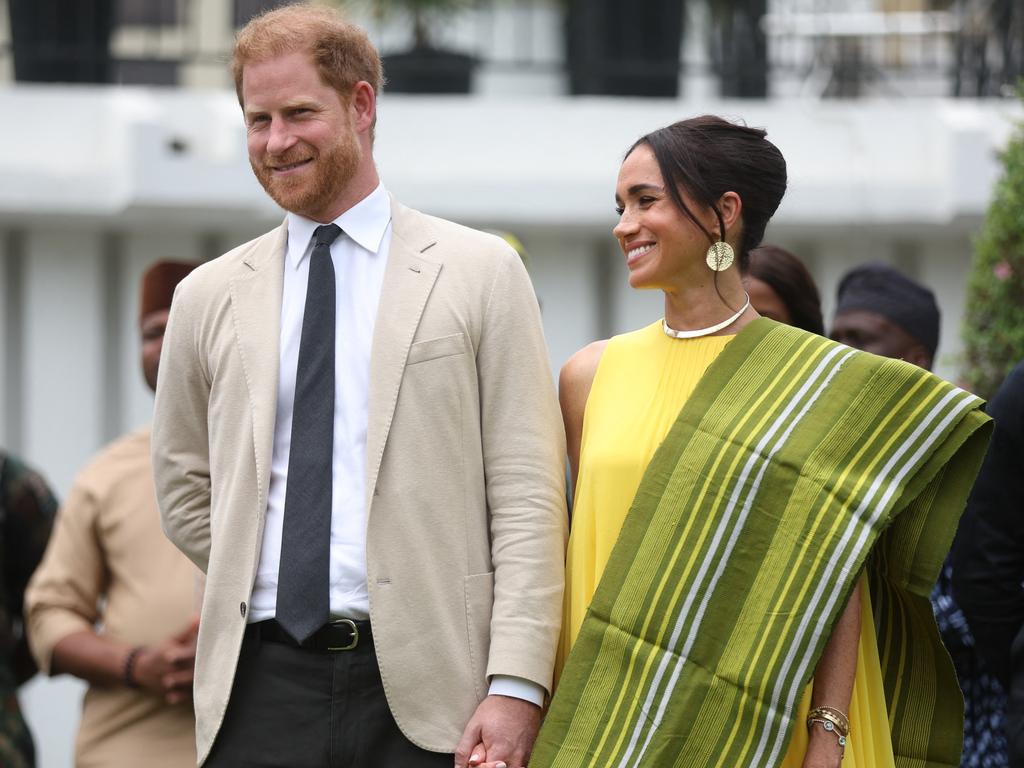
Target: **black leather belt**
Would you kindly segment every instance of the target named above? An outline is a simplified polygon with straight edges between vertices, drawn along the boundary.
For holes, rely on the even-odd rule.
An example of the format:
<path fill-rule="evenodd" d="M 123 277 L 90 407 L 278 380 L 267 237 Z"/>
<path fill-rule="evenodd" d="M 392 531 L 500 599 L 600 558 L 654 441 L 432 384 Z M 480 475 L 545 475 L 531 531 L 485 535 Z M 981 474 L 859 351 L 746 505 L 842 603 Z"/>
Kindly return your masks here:
<path fill-rule="evenodd" d="M 251 637 L 262 641 L 282 644 L 304 649 L 325 652 L 334 652 L 353 651 L 360 647 L 369 647 L 371 638 L 370 620 L 336 619 L 323 626 L 302 643 L 297 643 L 274 619 L 264 621 L 251 624 L 246 628 L 246 633 Z"/>

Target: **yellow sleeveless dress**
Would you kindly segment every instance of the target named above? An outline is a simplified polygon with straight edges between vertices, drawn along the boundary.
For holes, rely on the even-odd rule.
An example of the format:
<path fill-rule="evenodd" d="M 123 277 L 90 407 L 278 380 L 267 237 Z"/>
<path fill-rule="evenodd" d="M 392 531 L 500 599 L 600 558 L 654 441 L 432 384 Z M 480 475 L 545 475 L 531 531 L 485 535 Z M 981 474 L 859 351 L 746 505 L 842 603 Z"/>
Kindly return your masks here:
<path fill-rule="evenodd" d="M 563 625 L 556 679 L 582 624 L 584 616 L 648 463 L 705 371 L 733 337 L 719 336 L 684 340 L 669 338 L 662 330 L 662 320 L 645 328 L 611 339 L 604 350 L 585 408 L 579 467 L 568 550 Z M 850 709 L 851 735 L 843 763 L 844 768 L 895 768 L 869 595 L 865 577 L 861 576 L 862 628 L 859 644 L 857 671 Z M 809 709 L 811 689 L 809 685 L 798 710 L 793 736 L 780 768 L 800 768 L 807 745 L 806 716 Z"/>

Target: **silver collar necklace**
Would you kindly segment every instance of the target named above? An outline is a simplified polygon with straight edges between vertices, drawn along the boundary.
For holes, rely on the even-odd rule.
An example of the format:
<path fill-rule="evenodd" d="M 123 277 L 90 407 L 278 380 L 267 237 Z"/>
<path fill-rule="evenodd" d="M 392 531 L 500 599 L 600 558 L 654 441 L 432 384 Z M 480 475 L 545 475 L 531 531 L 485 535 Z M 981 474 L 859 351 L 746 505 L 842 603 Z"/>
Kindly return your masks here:
<path fill-rule="evenodd" d="M 698 329 L 680 331 L 672 328 L 668 325 L 667 320 L 663 320 L 663 330 L 666 335 L 673 338 L 682 339 L 696 338 L 706 336 L 717 332 L 726 328 L 738 320 L 750 306 L 750 295 L 745 293 L 746 299 L 745 304 L 733 315 L 721 322 L 712 326 Z"/>

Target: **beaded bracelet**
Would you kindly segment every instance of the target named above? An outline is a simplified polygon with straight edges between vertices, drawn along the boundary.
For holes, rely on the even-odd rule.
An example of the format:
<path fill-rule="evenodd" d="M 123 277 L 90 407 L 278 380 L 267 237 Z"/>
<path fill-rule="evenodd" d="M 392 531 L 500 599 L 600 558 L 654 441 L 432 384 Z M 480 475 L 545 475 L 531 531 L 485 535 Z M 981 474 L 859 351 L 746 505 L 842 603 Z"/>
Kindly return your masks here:
<path fill-rule="evenodd" d="M 829 733 L 833 733 L 837 736 L 838 744 L 840 748 L 840 759 L 842 759 L 845 753 L 845 747 L 847 743 L 847 736 L 841 733 L 830 720 L 826 720 L 822 718 L 809 718 L 807 721 L 808 731 L 812 728 L 815 723 L 821 724 L 824 729 Z"/>
<path fill-rule="evenodd" d="M 124 684 L 130 688 L 140 688 L 139 684 L 134 677 L 134 667 L 139 655 L 143 651 L 143 646 L 135 646 L 129 652 L 125 659 L 123 667 L 122 676 Z"/>

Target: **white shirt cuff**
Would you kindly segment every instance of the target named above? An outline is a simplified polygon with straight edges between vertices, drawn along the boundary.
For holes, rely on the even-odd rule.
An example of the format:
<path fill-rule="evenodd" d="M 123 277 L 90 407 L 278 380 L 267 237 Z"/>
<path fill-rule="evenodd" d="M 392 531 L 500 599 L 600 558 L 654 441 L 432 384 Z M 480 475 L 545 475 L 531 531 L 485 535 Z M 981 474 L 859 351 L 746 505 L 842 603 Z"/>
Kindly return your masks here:
<path fill-rule="evenodd" d="M 546 694 L 546 689 L 542 686 L 523 678 L 507 675 L 492 675 L 488 694 L 495 695 L 501 695 L 521 699 L 532 703 L 539 707 L 543 707 Z"/>

